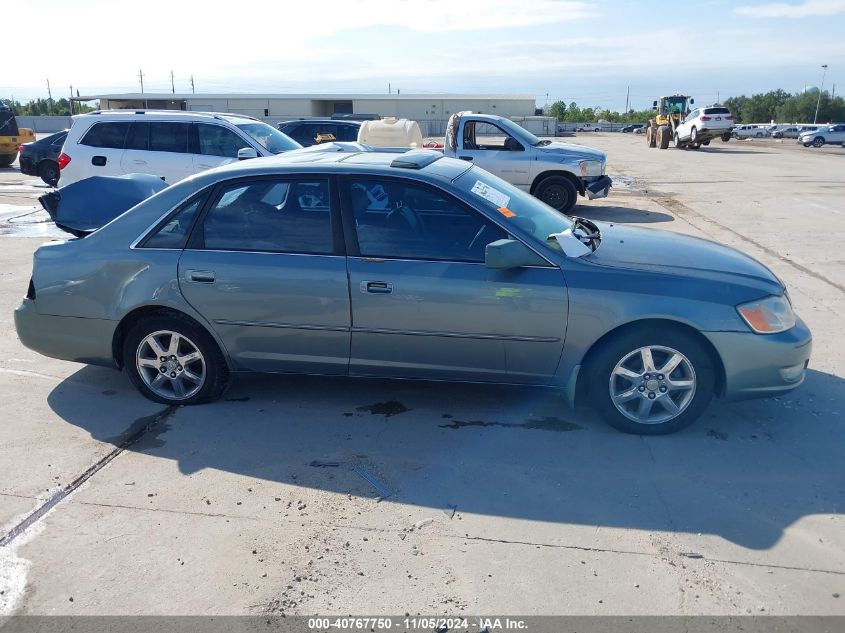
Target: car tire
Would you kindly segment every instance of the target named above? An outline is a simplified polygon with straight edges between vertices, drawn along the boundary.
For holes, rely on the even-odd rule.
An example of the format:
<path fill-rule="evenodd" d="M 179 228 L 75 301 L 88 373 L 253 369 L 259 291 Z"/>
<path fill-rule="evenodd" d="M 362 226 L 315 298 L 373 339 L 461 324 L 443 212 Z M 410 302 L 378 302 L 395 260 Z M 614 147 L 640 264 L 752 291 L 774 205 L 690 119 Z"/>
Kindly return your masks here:
<path fill-rule="evenodd" d="M 123 344 L 123 363 L 132 382 L 142 395 L 153 401 L 169 405 L 192 405 L 216 400 L 222 395 L 229 383 L 229 370 L 222 352 L 213 338 L 204 328 L 191 318 L 180 314 L 169 314 L 140 319 L 126 334 Z"/>
<path fill-rule="evenodd" d="M 722 134 L 721 138 L 722 142 L 728 142 L 732 139 L 731 133 L 727 132 Z"/>
<path fill-rule="evenodd" d="M 824 137 L 816 137 L 812 142 L 813 147 L 819 148 L 823 146 L 825 144 L 825 140 Z"/>
<path fill-rule="evenodd" d="M 670 143 L 671 135 L 671 131 L 669 127 L 664 125 L 665 126 L 659 126 L 657 130 L 657 145 L 659 149 L 664 150 L 668 148 Z"/>
<path fill-rule="evenodd" d="M 42 181 L 51 186 L 55 187 L 58 183 L 60 175 L 60 170 L 56 162 L 48 160 L 45 160 L 40 163 L 38 170 L 38 174 Z"/>
<path fill-rule="evenodd" d="M 690 131 L 690 140 L 692 143 L 696 143 L 698 138 L 697 129 L 693 126 Z"/>
<path fill-rule="evenodd" d="M 683 146 L 678 133 L 676 131 L 673 137 L 673 146 L 678 149 L 682 148 Z"/>
<path fill-rule="evenodd" d="M 587 367 L 587 392 L 592 404 L 610 425 L 623 432 L 642 435 L 660 435 L 674 432 L 686 427 L 700 417 L 714 395 L 716 380 L 716 373 L 711 356 L 704 344 L 694 335 L 673 328 L 646 326 L 623 332 L 608 339 L 590 360 Z M 660 373 L 670 360 L 678 363 L 667 373 Z M 652 359 L 650 368 L 644 361 L 647 357 Z"/>
<path fill-rule="evenodd" d="M 709 145 L 711 141 L 709 140 L 708 140 L 701 143 L 702 146 L 707 146 Z"/>
<path fill-rule="evenodd" d="M 17 156 L 17 153 L 13 154 L 4 154 L 0 155 L 0 168 L 7 167 L 11 166 L 14 162 Z"/>
<path fill-rule="evenodd" d="M 562 213 L 567 213 L 576 206 L 578 192 L 574 184 L 568 178 L 557 176 L 550 176 L 541 181 L 534 192 L 534 196 Z"/>
<path fill-rule="evenodd" d="M 760 132 L 758 132 L 754 134 L 755 138 L 762 138 L 763 136 L 764 135 Z"/>

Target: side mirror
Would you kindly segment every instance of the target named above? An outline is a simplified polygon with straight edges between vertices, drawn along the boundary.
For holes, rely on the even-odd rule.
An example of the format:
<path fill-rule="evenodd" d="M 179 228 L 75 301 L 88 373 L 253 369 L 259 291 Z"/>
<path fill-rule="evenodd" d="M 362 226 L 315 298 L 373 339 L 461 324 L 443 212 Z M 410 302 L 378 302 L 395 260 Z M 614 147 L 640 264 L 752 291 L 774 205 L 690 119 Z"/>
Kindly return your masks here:
<path fill-rule="evenodd" d="M 521 143 L 512 137 L 507 137 L 504 144 L 504 148 L 509 151 L 524 151 L 524 148 Z"/>
<path fill-rule="evenodd" d="M 508 269 L 526 266 L 546 266 L 547 262 L 521 242 L 511 239 L 502 239 L 489 243 L 485 249 L 485 266 L 494 269 Z"/>
<path fill-rule="evenodd" d="M 653 101 L 653 105 L 652 108 L 655 109 L 657 108 L 658 103 L 655 99 L 655 101 Z"/>
<path fill-rule="evenodd" d="M 259 157 L 257 151 L 253 148 L 240 148 L 237 155 L 238 160 L 245 160 Z"/>
<path fill-rule="evenodd" d="M 690 104 L 694 104 L 695 103 L 694 98 L 690 98 Z"/>

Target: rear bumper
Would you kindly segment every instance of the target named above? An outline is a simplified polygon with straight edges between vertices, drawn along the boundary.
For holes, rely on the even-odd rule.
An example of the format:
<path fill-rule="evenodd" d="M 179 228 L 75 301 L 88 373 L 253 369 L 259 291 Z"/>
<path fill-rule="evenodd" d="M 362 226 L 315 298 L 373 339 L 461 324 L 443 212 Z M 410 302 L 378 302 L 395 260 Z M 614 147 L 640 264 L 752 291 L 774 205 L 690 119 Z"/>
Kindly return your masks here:
<path fill-rule="evenodd" d="M 812 349 L 812 335 L 804 322 L 799 319 L 793 328 L 780 334 L 761 335 L 750 332 L 702 332 L 713 345 L 721 358 L 725 369 L 724 397 L 728 400 L 736 400 L 781 395 L 797 387 L 803 382 Z"/>
<path fill-rule="evenodd" d="M 117 322 L 108 320 L 58 316 L 41 314 L 37 311 L 34 300 L 24 298 L 13 314 L 18 338 L 27 348 L 49 357 L 64 360 L 115 367 L 112 352 L 112 342 Z"/>
<path fill-rule="evenodd" d="M 20 154 L 18 161 L 19 160 L 20 171 L 26 175 L 37 175 L 37 170 L 32 160 Z"/>

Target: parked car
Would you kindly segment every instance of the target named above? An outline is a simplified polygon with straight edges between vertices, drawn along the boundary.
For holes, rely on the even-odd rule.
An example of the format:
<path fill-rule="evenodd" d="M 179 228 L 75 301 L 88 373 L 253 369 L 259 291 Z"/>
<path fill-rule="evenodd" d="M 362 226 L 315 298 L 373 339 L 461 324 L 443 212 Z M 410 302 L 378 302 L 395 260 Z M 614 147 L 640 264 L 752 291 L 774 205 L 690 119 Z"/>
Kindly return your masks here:
<path fill-rule="evenodd" d="M 822 127 L 814 131 L 802 132 L 798 138 L 798 142 L 802 144 L 806 147 L 812 146 L 817 148 L 827 144 L 842 144 L 845 140 L 845 124 L 836 124 Z"/>
<path fill-rule="evenodd" d="M 646 132 L 646 126 L 644 125 L 640 125 L 640 126 L 635 129 L 634 129 L 633 133 L 636 134 L 645 134 Z"/>
<path fill-rule="evenodd" d="M 72 125 L 58 159 L 63 185 L 96 175 L 114 176 L 132 173 L 155 174 L 170 184 L 195 173 L 241 159 L 269 156 L 302 147 L 301 145 L 271 126 L 252 117 L 241 115 L 175 111 L 152 111 L 112 110 L 74 116 Z"/>
<path fill-rule="evenodd" d="M 773 132 L 772 135 L 773 138 L 798 138 L 801 128 L 798 126 L 787 126 L 779 129 Z"/>
<path fill-rule="evenodd" d="M 58 160 L 63 144 L 68 133 L 68 129 L 47 136 L 36 141 L 22 144 L 19 149 L 19 163 L 21 172 L 26 175 L 39 176 L 47 185 L 56 186 L 59 180 L 60 173 Z"/>
<path fill-rule="evenodd" d="M 598 132 L 602 129 L 600 125 L 596 124 L 585 124 L 576 128 L 576 132 Z"/>
<path fill-rule="evenodd" d="M 626 133 L 632 133 L 636 131 L 638 129 L 643 127 L 643 125 L 641 124 L 631 124 L 625 126 L 621 128 L 621 132 Z"/>
<path fill-rule="evenodd" d="M 769 136 L 768 129 L 764 126 L 752 124 L 745 125 L 740 125 L 733 128 L 731 132 L 732 137 L 737 139 L 758 138 L 764 138 Z"/>
<path fill-rule="evenodd" d="M 278 124 L 278 129 L 304 147 L 325 142 L 335 141 L 344 142 L 353 142 L 357 140 L 362 121 L 331 119 L 308 119 L 306 120 L 296 120 L 283 122 Z"/>
<path fill-rule="evenodd" d="M 606 153 L 579 145 L 541 139 L 511 120 L 500 116 L 460 111 L 451 115 L 447 123 L 444 153 L 448 156 L 471 162 L 535 196 L 563 213 L 569 212 L 576 204 L 579 195 L 592 199 L 606 197 L 612 184 L 611 180 L 606 174 Z"/>
<path fill-rule="evenodd" d="M 726 246 L 671 232 L 570 218 L 479 167 L 432 150 L 356 153 L 305 150 L 274 158 L 228 165 L 173 184 L 85 238 L 46 244 L 35 251 L 30 285 L 14 315 L 18 337 L 28 347 L 50 357 L 125 369 L 137 389 L 151 400 L 172 405 L 208 402 L 221 397 L 233 372 L 284 372 L 540 385 L 559 388 L 567 405 L 585 398 L 616 428 L 632 433 L 657 434 L 679 430 L 699 417 L 715 394 L 731 399 L 783 394 L 802 383 L 811 350 L 811 332 L 795 315 L 782 282 L 763 264 Z"/>
<path fill-rule="evenodd" d="M 674 136 L 674 143 L 676 147 L 686 147 L 697 148 L 703 145 L 709 145 L 710 141 L 730 134 L 733 123 L 733 117 L 729 109 L 722 107 L 705 107 L 692 110 L 677 127 Z"/>

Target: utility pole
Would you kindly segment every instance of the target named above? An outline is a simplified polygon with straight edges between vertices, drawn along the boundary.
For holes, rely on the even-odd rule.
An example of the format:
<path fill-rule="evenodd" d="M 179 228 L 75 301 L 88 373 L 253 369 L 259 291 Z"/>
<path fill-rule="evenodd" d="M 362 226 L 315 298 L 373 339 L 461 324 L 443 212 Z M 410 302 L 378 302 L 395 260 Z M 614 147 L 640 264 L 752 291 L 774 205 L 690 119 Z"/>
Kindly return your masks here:
<path fill-rule="evenodd" d="M 821 84 L 819 88 L 819 93 L 813 123 L 816 124 L 818 115 L 823 88 L 825 76 L 828 67 L 827 63 L 822 65 L 823 71 L 823 75 Z"/>
<path fill-rule="evenodd" d="M 175 94 L 174 75 L 173 71 L 171 70 L 170 74 L 171 76 L 171 81 L 172 93 Z"/>
<path fill-rule="evenodd" d="M 388 86 L 388 93 L 389 95 L 392 94 L 391 89 L 391 84 L 389 81 Z"/>
<path fill-rule="evenodd" d="M 70 112 L 71 116 L 73 116 L 73 88 L 71 84 L 70 86 L 70 98 L 69 102 Z"/>
<path fill-rule="evenodd" d="M 193 75 L 191 75 L 190 80 L 191 87 L 192 89 L 192 93 L 195 93 L 195 87 Z"/>
<path fill-rule="evenodd" d="M 50 113 L 52 114 L 53 103 L 52 99 L 51 88 L 49 78 L 47 78 L 48 98 L 48 102 Z"/>
<path fill-rule="evenodd" d="M 144 92 L 144 84 L 143 79 L 144 75 L 142 71 L 143 70 L 139 70 L 139 75 L 141 90 L 142 95 Z"/>
<path fill-rule="evenodd" d="M 624 113 L 627 114 L 629 110 L 629 104 L 630 86 L 628 86 L 626 90 L 626 103 Z"/>

